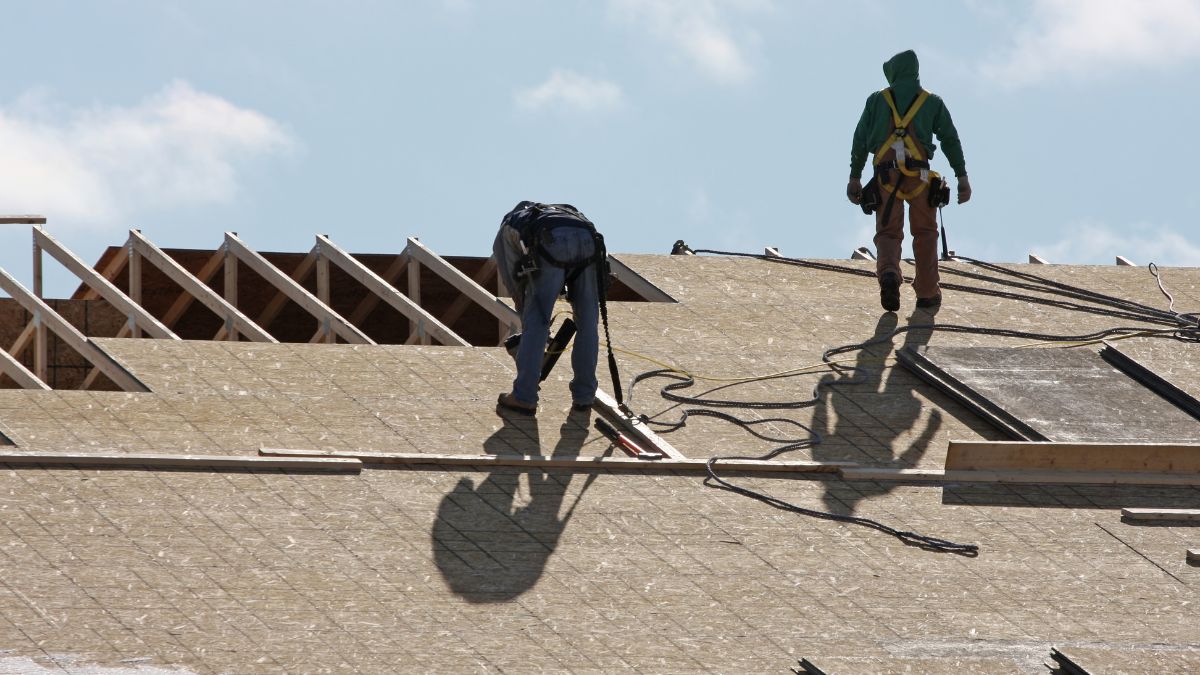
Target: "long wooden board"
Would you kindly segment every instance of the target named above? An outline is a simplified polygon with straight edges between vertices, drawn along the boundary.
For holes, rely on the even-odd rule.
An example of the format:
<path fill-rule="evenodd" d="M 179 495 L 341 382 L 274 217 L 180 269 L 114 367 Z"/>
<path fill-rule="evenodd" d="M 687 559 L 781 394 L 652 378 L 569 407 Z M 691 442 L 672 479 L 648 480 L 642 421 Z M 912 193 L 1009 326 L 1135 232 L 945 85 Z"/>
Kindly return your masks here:
<path fill-rule="evenodd" d="M 1159 443 L 1065 443 L 950 440 L 945 467 L 948 470 L 1051 470 L 1180 473 L 1200 474 L 1200 444 Z"/>
<path fill-rule="evenodd" d="M 308 457 L 158 454 L 154 453 L 81 453 L 59 452 L 0 452 L 0 464 L 23 465 L 127 466 L 151 468 L 179 468 L 216 469 L 225 468 L 284 469 L 314 471 L 360 471 L 362 461 L 349 457 Z"/>
<path fill-rule="evenodd" d="M 1140 508 L 1122 508 L 1122 517 L 1134 521 L 1193 521 L 1200 522 L 1200 509 L 1162 509 Z"/>
<path fill-rule="evenodd" d="M 425 453 L 328 452 L 316 450 L 261 448 L 260 455 L 276 457 L 341 457 L 358 459 L 367 464 L 412 465 L 438 465 L 476 467 L 483 471 L 495 466 L 516 467 L 572 469 L 629 469 L 641 471 L 704 471 L 708 462 L 704 459 L 658 460 L 643 460 L 622 456 L 594 456 L 560 457 L 536 455 L 460 455 Z M 836 473 L 844 468 L 858 466 L 852 463 L 770 460 L 730 460 L 721 460 L 717 466 L 721 471 L 744 472 L 779 472 Z"/>
<path fill-rule="evenodd" d="M 1075 471 L 1017 470 L 991 471 L 979 470 L 900 469 L 864 467 L 846 467 L 839 472 L 844 480 L 862 480 L 884 482 L 911 482 L 940 484 L 957 483 L 1072 484 L 1124 485 L 1200 486 L 1200 474 L 1175 474 L 1140 472 L 1097 472 Z"/>

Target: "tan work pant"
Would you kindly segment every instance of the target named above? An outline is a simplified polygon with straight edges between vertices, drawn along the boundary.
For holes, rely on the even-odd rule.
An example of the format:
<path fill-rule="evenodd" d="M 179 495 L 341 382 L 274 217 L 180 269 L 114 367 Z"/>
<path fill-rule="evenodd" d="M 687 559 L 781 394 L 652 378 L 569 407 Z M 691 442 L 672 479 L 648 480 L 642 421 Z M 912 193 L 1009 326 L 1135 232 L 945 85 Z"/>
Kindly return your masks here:
<path fill-rule="evenodd" d="M 913 288 L 917 298 L 930 298 L 939 294 L 938 249 L 938 231 L 935 209 L 928 204 L 928 187 L 911 199 L 906 201 L 896 197 L 887 221 L 883 222 L 888 201 L 893 197 L 882 185 L 892 185 L 899 173 L 898 169 L 889 169 L 886 176 L 880 175 L 881 203 L 876 213 L 876 233 L 874 239 L 877 255 L 877 276 L 889 271 L 895 272 L 902 280 L 901 259 L 903 236 L 904 207 L 907 202 L 915 263 Z M 912 177 L 901 175 L 899 188 L 902 192 L 911 193 L 921 185 L 920 177 Z"/>

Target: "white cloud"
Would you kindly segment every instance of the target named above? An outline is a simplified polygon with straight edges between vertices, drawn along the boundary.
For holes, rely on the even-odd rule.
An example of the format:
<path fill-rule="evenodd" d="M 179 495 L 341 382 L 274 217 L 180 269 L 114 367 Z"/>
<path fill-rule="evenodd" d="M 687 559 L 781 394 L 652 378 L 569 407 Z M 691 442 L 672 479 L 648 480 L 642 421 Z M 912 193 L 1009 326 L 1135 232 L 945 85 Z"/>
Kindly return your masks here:
<path fill-rule="evenodd" d="M 555 69 L 546 80 L 538 85 L 515 92 L 515 101 L 518 107 L 528 110 L 538 110 L 555 108 L 586 112 L 596 112 L 619 108 L 623 102 L 623 93 L 617 84 L 587 77 L 569 70 Z"/>
<path fill-rule="evenodd" d="M 1091 79 L 1114 71 L 1175 66 L 1183 61 L 1200 58 L 1200 0 L 1034 0 L 1031 17 L 1019 30 L 1008 53 L 983 67 L 984 76 L 1003 85 L 1018 86 L 1045 81 L 1058 76 Z"/>
<path fill-rule="evenodd" d="M 1032 251 L 1053 263 L 1112 264 L 1118 254 L 1142 265 L 1152 262 L 1166 266 L 1200 267 L 1200 242 L 1192 241 L 1168 227 L 1148 225 L 1141 225 L 1120 231 L 1099 223 L 1081 223 L 1072 226 L 1067 235 L 1056 243 L 1035 247 Z"/>
<path fill-rule="evenodd" d="M 196 90 L 184 81 L 177 81 L 132 107 L 100 106 L 65 112 L 46 105 L 44 94 L 36 93 L 0 108 L 0 146 L 5 154 L 0 166 L 0 212 L 46 214 L 54 224 L 103 228 L 116 224 L 141 210 L 229 201 L 237 192 L 237 164 L 251 157 L 290 149 L 296 144 L 277 122 L 255 111 L 240 108 L 222 98 Z"/>
<path fill-rule="evenodd" d="M 770 3 L 763 0 L 610 0 L 610 9 L 614 15 L 630 24 L 646 30 L 656 38 L 667 43 L 707 77 L 722 83 L 739 83 L 748 79 L 755 73 L 743 43 L 753 38 L 753 34 L 744 34 L 740 43 L 726 17 L 730 10 L 748 10 L 769 7 Z"/>

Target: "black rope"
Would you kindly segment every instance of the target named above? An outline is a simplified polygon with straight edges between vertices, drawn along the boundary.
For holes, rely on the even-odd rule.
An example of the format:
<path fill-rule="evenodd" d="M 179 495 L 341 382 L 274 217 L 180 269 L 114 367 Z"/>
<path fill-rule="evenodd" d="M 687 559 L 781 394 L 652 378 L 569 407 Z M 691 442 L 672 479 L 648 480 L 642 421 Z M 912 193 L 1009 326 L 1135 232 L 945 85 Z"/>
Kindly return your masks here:
<path fill-rule="evenodd" d="M 833 357 L 886 343 L 890 345 L 896 336 L 912 330 L 985 335 L 1052 342 L 1085 342 L 1132 334 L 1200 343 L 1200 317 L 1174 312 L 1174 299 L 1165 288 L 1154 264 L 1149 268 L 1170 304 L 1167 311 L 1132 301 L 1059 282 L 1036 275 L 961 256 L 953 258 L 1017 280 L 946 268 L 946 272 L 988 283 L 1068 298 L 1033 296 L 1015 292 L 957 284 L 940 284 L 948 289 L 1034 303 L 1168 327 L 1158 328 L 1119 326 L 1079 335 L 1058 335 L 1008 329 L 931 323 L 905 325 L 872 339 L 827 349 L 821 359 L 832 371 L 853 376 L 831 381 L 823 378 L 814 387 L 811 398 L 793 401 L 755 401 L 709 398 L 708 394 L 744 384 L 809 374 L 804 369 L 731 382 L 694 396 L 678 393 L 696 385 L 695 377 L 669 368 L 640 373 L 629 384 L 629 397 L 631 404 L 637 383 L 659 377 L 674 380 L 660 388 L 661 397 L 677 404 L 707 406 L 682 410 L 680 418 L 672 422 L 656 421 L 642 414 L 642 421 L 664 428 L 664 434 L 684 427 L 689 417 L 706 416 L 733 423 L 760 439 L 782 444 L 760 457 L 718 456 L 708 460 L 705 485 L 742 495 L 785 511 L 832 521 L 860 525 L 888 534 L 907 544 L 927 550 L 975 557 L 979 551 L 978 544 L 963 544 L 891 527 L 872 519 L 805 508 L 731 482 L 716 474 L 719 461 L 734 459 L 770 459 L 789 451 L 816 445 L 823 439 L 815 430 L 787 417 L 747 420 L 711 408 L 740 408 L 753 410 L 792 409 L 814 406 L 820 401 L 821 387 L 860 383 L 868 368 L 835 363 Z M 832 263 L 758 254 L 698 249 L 694 252 L 759 259 L 775 263 L 874 278 L 874 272 Z M 805 438 L 776 438 L 753 429 L 758 424 L 789 424 L 808 432 Z"/>

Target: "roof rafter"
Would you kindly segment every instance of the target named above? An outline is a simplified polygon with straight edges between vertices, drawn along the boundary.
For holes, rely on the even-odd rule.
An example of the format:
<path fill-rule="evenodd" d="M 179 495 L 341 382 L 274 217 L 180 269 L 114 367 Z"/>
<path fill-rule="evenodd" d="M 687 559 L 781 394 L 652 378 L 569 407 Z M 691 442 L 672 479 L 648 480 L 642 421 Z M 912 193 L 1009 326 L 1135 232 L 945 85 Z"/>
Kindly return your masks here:
<path fill-rule="evenodd" d="M 43 324 L 57 335 L 61 340 L 100 370 L 124 391 L 131 392 L 149 392 L 148 388 L 127 371 L 42 300 L 36 296 L 5 271 L 0 268 L 0 287 L 22 306 L 33 315 L 33 322 Z"/>
<path fill-rule="evenodd" d="M 125 314 L 132 330 L 134 326 L 142 328 L 153 337 L 161 339 L 180 339 L 177 335 L 127 295 L 89 266 L 63 245 L 52 237 L 40 227 L 36 226 L 33 229 L 35 256 L 40 249 L 48 253 L 116 308 Z"/>
<path fill-rule="evenodd" d="M 420 335 L 427 334 L 445 345 L 469 346 L 469 343 L 408 297 L 402 294 L 387 282 L 335 244 L 326 235 L 316 235 L 316 245 L 319 256 L 333 263 L 407 318 L 414 327 L 413 333 Z"/>
<path fill-rule="evenodd" d="M 503 326 L 507 326 L 513 333 L 520 330 L 520 317 L 517 312 L 473 280 L 415 239 L 410 237 L 405 250 L 412 258 L 409 269 L 411 275 L 413 262 L 425 265 L 463 294 L 469 297 L 499 320 Z"/>
<path fill-rule="evenodd" d="M 0 371 L 7 375 L 20 386 L 25 389 L 33 389 L 50 390 L 49 386 L 28 369 L 19 361 L 6 351 L 0 350 Z"/>
<path fill-rule="evenodd" d="M 225 235 L 226 251 L 247 265 L 266 281 L 276 288 L 323 324 L 327 333 L 335 333 L 350 343 L 365 344 L 376 344 L 373 340 L 326 304 L 241 241 L 234 233 L 228 231 Z"/>
<path fill-rule="evenodd" d="M 147 260 L 183 289 L 186 293 L 203 304 L 215 314 L 225 320 L 226 324 L 253 341 L 278 343 L 274 337 L 231 304 L 136 230 L 130 230 L 128 245 L 129 249 Z"/>

